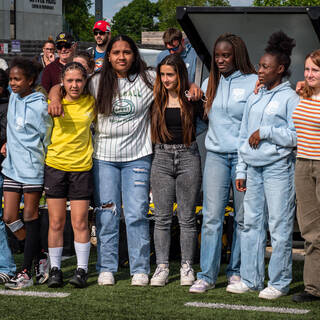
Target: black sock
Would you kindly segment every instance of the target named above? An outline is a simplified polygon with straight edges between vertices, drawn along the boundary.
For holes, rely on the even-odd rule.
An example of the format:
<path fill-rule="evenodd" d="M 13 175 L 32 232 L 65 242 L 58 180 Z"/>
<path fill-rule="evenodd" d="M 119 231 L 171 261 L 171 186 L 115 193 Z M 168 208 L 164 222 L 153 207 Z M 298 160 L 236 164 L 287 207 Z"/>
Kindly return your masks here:
<path fill-rule="evenodd" d="M 25 269 L 31 274 L 32 267 L 32 263 L 35 257 L 39 256 L 40 240 L 40 222 L 38 218 L 36 219 L 31 221 L 25 222 L 26 234 L 25 244 L 24 251 L 24 256 L 23 269 Z"/>

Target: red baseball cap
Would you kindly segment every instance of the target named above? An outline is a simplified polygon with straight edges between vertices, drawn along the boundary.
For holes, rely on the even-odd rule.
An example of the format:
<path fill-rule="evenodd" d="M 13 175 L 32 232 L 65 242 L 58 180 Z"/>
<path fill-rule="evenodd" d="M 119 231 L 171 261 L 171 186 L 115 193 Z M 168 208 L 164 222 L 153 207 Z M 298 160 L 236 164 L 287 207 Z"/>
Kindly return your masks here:
<path fill-rule="evenodd" d="M 98 29 L 104 32 L 111 32 L 111 27 L 109 23 L 103 20 L 99 20 L 101 21 L 97 21 L 94 25 L 93 30 Z"/>

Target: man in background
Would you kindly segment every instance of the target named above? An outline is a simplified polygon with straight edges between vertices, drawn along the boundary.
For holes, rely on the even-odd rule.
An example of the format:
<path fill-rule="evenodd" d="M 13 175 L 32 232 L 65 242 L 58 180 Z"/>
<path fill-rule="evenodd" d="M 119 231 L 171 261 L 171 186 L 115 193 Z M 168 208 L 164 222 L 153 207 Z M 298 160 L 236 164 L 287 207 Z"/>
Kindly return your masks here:
<path fill-rule="evenodd" d="M 111 27 L 109 23 L 103 20 L 102 20 L 95 22 L 93 29 L 94 37 L 96 44 L 95 48 L 91 47 L 86 50 L 94 57 L 95 63 L 95 71 L 100 70 L 102 67 L 105 55 L 105 53 L 107 45 L 111 38 Z"/>
<path fill-rule="evenodd" d="M 185 63 L 188 73 L 189 82 L 194 84 L 195 79 L 195 75 L 197 55 L 193 47 L 183 39 L 183 36 L 181 31 L 175 28 L 169 28 L 164 32 L 163 36 L 163 40 L 164 44 L 167 49 L 158 54 L 157 61 L 158 65 L 164 58 L 170 54 L 179 54 Z"/>
<path fill-rule="evenodd" d="M 56 43 L 56 49 L 58 54 L 58 58 L 56 58 L 53 62 L 46 66 L 43 72 L 41 82 L 42 85 L 48 94 L 53 86 L 61 82 L 61 72 L 64 65 L 72 61 L 75 53 L 77 44 L 71 34 L 66 32 L 62 32 L 57 35 L 55 43 Z"/>

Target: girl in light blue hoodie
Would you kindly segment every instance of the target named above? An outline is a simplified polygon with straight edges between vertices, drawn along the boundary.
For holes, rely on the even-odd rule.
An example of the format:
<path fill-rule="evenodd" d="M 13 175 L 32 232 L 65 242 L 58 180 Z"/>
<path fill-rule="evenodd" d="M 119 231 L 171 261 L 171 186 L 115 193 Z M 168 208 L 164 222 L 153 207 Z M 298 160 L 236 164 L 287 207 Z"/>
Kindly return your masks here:
<path fill-rule="evenodd" d="M 10 70 L 9 82 L 13 92 L 10 96 L 7 119 L 7 143 L 0 150 L 6 157 L 2 165 L 2 172 L 5 177 L 3 186 L 4 194 L 4 221 L 18 239 L 25 239 L 23 268 L 5 285 L 9 289 L 19 289 L 33 285 L 31 268 L 34 259 L 40 260 L 40 225 L 38 213 L 38 207 L 43 187 L 44 163 L 46 148 L 49 144 L 52 124 L 51 119 L 47 112 L 47 106 L 46 99 L 43 94 L 32 91 L 40 70 L 35 63 L 23 58 L 17 58 L 13 60 Z M 22 192 L 24 196 L 23 223 L 18 214 Z"/>
<path fill-rule="evenodd" d="M 236 171 L 237 175 L 236 186 L 239 191 L 246 191 L 244 199 L 244 227 L 241 237 L 241 282 L 228 285 L 227 291 L 234 293 L 242 293 L 252 290 L 260 290 L 259 298 L 274 299 L 287 294 L 292 277 L 292 236 L 295 207 L 294 172 L 294 157 L 293 150 L 296 145 L 296 134 L 292 118 L 292 114 L 300 99 L 291 88 L 289 82 L 282 82 L 283 77 L 289 76 L 290 55 L 295 44 L 293 40 L 281 31 L 271 35 L 265 53 L 260 59 L 258 75 L 260 83 L 265 85 L 257 95 L 251 94 L 246 105 L 241 126 L 239 152 L 239 160 Z M 264 290 L 264 256 L 266 241 L 266 226 L 267 222 L 270 230 L 272 249 L 273 249 L 269 265 L 269 280 L 268 285 Z"/>
<path fill-rule="evenodd" d="M 201 234 L 201 250 L 200 261 L 201 271 L 197 275 L 197 280 L 190 289 L 190 293 L 202 293 L 210 289 L 214 288 L 220 267 L 222 236 L 225 208 L 228 203 L 231 184 L 233 188 L 233 194 L 235 214 L 235 219 L 231 257 L 227 270 L 228 282 L 240 281 L 240 230 L 243 224 L 243 194 L 235 189 L 235 170 L 238 158 L 237 153 L 239 134 L 242 116 L 245 104 L 249 95 L 253 92 L 257 78 L 254 68 L 250 61 L 246 47 L 241 38 L 232 34 L 223 34 L 217 40 L 214 46 L 212 62 L 209 79 L 202 88 L 206 93 L 208 100 L 205 106 L 209 121 L 209 126 L 205 141 L 205 145 L 207 152 L 203 177 L 203 218 Z"/>

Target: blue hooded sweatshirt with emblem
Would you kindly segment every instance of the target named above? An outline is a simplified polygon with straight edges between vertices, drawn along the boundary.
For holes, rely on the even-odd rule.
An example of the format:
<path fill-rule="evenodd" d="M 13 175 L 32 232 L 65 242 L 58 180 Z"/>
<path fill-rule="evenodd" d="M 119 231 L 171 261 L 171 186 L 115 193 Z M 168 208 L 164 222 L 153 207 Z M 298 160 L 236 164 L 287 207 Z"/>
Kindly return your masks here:
<path fill-rule="evenodd" d="M 237 179 L 246 179 L 246 173 L 247 165 L 259 167 L 273 163 L 289 155 L 293 150 L 297 143 L 296 132 L 292 118 L 292 114 L 299 102 L 299 97 L 291 87 L 289 81 L 287 81 L 270 90 L 262 88 L 257 95 L 253 94 L 248 99 L 243 116 L 240 134 L 238 165 L 236 171 Z M 258 128 L 261 139 L 257 149 L 251 148 L 249 144 L 249 138 Z"/>
<path fill-rule="evenodd" d="M 44 168 L 44 164 L 46 149 L 50 141 L 52 125 L 52 120 L 50 115 L 48 115 L 46 98 L 42 93 L 34 92 L 22 98 L 16 93 L 11 93 L 8 107 L 7 122 L 7 134 L 6 157 L 2 164 L 2 173 L 6 176 L 18 182 L 26 184 L 43 184 Z"/>
<path fill-rule="evenodd" d="M 208 115 L 209 125 L 205 141 L 205 146 L 208 151 L 223 153 L 236 153 L 238 148 L 238 141 L 240 129 L 244 108 L 248 98 L 254 90 L 257 79 L 257 75 L 253 74 L 243 74 L 238 70 L 226 78 L 222 75 L 221 75 L 215 98 L 214 99 Z M 202 90 L 206 90 L 207 84 L 205 81 L 202 86 Z"/>

